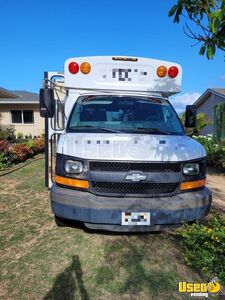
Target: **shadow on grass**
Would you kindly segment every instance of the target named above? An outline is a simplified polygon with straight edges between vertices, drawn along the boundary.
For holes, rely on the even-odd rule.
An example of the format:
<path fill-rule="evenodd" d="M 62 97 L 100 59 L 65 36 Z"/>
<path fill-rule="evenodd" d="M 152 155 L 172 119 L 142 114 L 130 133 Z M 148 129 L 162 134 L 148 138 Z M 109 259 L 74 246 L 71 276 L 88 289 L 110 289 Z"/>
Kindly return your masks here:
<path fill-rule="evenodd" d="M 63 220 L 64 225 L 61 227 L 67 227 L 81 230 L 88 234 L 93 235 L 97 234 L 95 235 L 116 236 L 134 236 L 153 235 L 160 235 L 163 231 L 120 231 L 113 231 L 101 229 L 92 229 L 85 226 L 84 222 L 66 219 L 60 218 L 60 220 Z"/>
<path fill-rule="evenodd" d="M 129 236 L 120 238 L 115 241 L 107 243 L 105 246 L 105 253 L 104 258 L 105 264 L 98 269 L 95 278 L 96 285 L 102 286 L 109 290 L 109 291 L 119 295 L 129 293 L 130 295 L 137 296 L 143 291 L 147 292 L 148 296 L 151 299 L 161 294 L 162 296 L 166 294 L 168 299 L 174 299 L 172 293 L 177 289 L 177 274 L 172 269 L 168 270 L 168 264 L 171 264 L 159 258 L 160 252 L 159 254 L 160 239 L 156 239 L 159 241 L 149 241 L 148 236 L 141 235 L 133 237 Z"/>
<path fill-rule="evenodd" d="M 79 290 L 80 295 L 80 299 L 85 300 L 89 300 L 89 297 L 84 285 L 83 278 L 83 274 L 79 258 L 76 254 L 73 258 L 72 264 L 62 273 L 57 276 L 54 285 L 51 290 L 47 293 L 43 299 L 44 300 L 63 300 L 61 299 L 73 300 L 75 297 L 75 293 Z"/>

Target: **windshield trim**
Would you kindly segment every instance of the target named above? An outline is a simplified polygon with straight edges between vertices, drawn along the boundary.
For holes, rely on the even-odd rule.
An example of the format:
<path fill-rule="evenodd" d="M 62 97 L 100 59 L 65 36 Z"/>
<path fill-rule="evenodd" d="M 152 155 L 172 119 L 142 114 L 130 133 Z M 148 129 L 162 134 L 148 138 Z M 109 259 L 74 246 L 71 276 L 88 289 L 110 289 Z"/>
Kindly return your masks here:
<path fill-rule="evenodd" d="M 169 101 L 168 99 L 161 97 L 153 95 L 149 96 L 141 95 L 119 95 L 115 94 L 95 95 L 87 95 L 87 94 L 78 97 L 71 110 L 70 115 L 67 122 L 66 129 L 66 133 L 97 133 L 118 134 L 122 133 L 131 134 L 137 134 L 164 135 L 169 135 L 182 136 L 186 135 L 185 132 L 183 125 L 176 111 Z M 139 130 L 135 131 L 136 130 L 131 128 L 117 129 L 111 129 L 110 127 L 107 133 L 107 127 L 103 126 L 101 129 L 101 126 L 97 126 L 92 128 L 91 126 L 86 128 L 73 128 L 69 127 L 70 122 L 74 111 L 79 101 L 83 102 L 85 99 L 90 98 L 97 98 L 106 97 L 121 97 L 119 98 L 126 97 L 138 97 L 143 98 L 143 100 L 149 101 L 153 103 L 154 103 L 153 99 L 159 100 L 168 104 L 173 111 L 174 114 L 181 128 L 181 132 L 175 132 L 161 133 L 154 131 L 156 132 L 148 132 L 147 127 L 144 131 Z"/>

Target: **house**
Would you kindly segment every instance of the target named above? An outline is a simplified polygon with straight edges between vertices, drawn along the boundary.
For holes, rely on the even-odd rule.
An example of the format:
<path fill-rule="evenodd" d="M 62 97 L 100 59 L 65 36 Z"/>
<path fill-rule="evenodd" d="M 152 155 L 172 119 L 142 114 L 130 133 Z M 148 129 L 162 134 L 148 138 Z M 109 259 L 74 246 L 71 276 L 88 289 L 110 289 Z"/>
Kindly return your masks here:
<path fill-rule="evenodd" d="M 39 110 L 39 98 L 38 94 L 30 92 L 24 91 L 10 91 L 0 87 L 0 129 L 5 130 L 8 128 L 14 129 L 17 136 L 19 133 L 23 133 L 24 137 L 27 136 L 37 137 L 42 135 L 44 132 L 44 120 L 40 117 Z"/>
<path fill-rule="evenodd" d="M 209 134 L 213 134 L 214 132 L 214 108 L 216 104 L 221 103 L 225 103 L 225 89 L 219 88 L 210 88 L 212 89 L 207 89 L 195 102 L 194 104 L 197 108 L 197 113 L 204 113 L 208 116 L 211 121 L 211 124 L 206 126 L 202 131 L 201 133 L 204 135 Z"/>

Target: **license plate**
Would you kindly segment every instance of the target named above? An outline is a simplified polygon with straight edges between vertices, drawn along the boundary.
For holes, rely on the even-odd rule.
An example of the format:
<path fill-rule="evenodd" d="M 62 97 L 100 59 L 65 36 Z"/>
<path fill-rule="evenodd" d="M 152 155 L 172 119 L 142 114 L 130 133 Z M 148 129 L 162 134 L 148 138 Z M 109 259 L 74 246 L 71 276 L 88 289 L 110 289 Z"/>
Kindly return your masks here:
<path fill-rule="evenodd" d="M 150 212 L 122 212 L 122 225 L 150 225 Z"/>

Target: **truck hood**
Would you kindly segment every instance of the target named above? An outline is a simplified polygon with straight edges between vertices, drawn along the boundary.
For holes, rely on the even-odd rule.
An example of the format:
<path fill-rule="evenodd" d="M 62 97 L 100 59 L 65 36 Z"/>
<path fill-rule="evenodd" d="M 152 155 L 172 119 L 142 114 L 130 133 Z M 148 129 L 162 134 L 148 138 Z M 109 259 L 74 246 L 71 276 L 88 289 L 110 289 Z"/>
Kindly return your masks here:
<path fill-rule="evenodd" d="M 197 159 L 206 156 L 206 153 L 204 147 L 196 141 L 187 136 L 157 135 L 144 134 L 108 133 L 66 133 L 61 135 L 56 152 L 67 155 L 85 159 L 110 160 L 129 161 L 133 160 L 142 161 L 183 161 Z"/>

